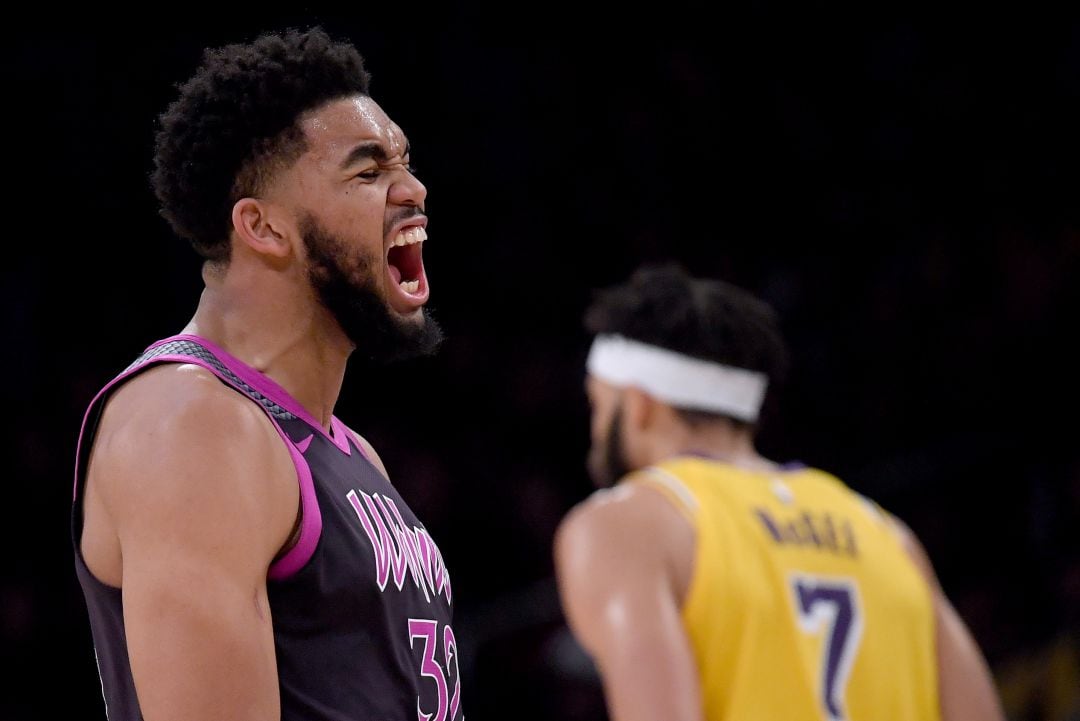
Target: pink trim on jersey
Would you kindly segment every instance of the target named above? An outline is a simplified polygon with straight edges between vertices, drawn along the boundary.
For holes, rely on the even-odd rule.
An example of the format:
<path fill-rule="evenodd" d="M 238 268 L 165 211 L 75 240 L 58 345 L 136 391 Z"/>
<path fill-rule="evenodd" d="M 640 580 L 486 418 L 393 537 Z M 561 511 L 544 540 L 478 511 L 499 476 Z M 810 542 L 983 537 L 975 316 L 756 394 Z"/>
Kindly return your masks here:
<path fill-rule="evenodd" d="M 349 442 L 350 432 L 336 416 L 331 416 L 331 423 L 332 439 L 339 448 L 348 455 L 351 455 L 351 447 Z M 361 453 L 366 457 L 357 440 L 356 444 Z"/>
<path fill-rule="evenodd" d="M 298 541 L 286 554 L 271 565 L 268 572 L 268 578 L 277 581 L 284 580 L 296 573 L 305 566 L 313 554 L 321 536 L 322 524 L 321 512 L 315 493 L 314 485 L 309 465 L 300 451 L 275 421 L 274 425 L 285 441 L 298 474 L 301 497 L 301 527 Z"/>
<path fill-rule="evenodd" d="M 297 401 L 284 389 L 269 377 L 248 365 L 212 342 L 200 336 L 189 334 L 180 334 L 154 343 L 148 350 L 162 344 L 178 340 L 187 340 L 201 345 L 207 349 L 247 384 L 294 415 L 305 421 L 338 447 L 343 453 L 350 454 L 350 450 L 347 433 L 330 433 Z M 340 426 L 340 421 L 331 416 L 331 426 L 333 430 L 335 420 Z"/>
<path fill-rule="evenodd" d="M 310 468 L 300 451 L 266 408 L 259 404 L 284 441 L 293 461 L 299 482 L 302 521 L 299 540 L 295 546 L 269 568 L 268 577 L 274 580 L 282 580 L 294 574 L 304 566 L 314 552 L 321 534 L 322 526 L 321 510 L 318 504 Z M 244 391 L 218 372 L 211 364 L 198 358 L 180 354 L 163 354 L 123 372 L 107 384 L 94 398 L 85 414 L 77 448 L 75 479 L 73 502 L 77 499 L 80 469 L 78 463 L 81 456 L 81 447 L 89 414 L 101 396 L 123 379 L 152 365 L 167 362 L 192 364 L 203 368 L 240 392 Z M 193 336 L 177 336 L 151 345 L 147 351 L 166 342 L 180 338 L 188 339 L 201 344 L 203 340 Z M 281 406 L 279 398 L 271 398 Z M 318 424 L 311 423 L 317 429 L 322 430 Z M 254 387 L 249 378 L 243 379 Z M 235 373 L 236 369 L 225 363 Z M 260 387 L 260 392 L 267 395 Z"/>

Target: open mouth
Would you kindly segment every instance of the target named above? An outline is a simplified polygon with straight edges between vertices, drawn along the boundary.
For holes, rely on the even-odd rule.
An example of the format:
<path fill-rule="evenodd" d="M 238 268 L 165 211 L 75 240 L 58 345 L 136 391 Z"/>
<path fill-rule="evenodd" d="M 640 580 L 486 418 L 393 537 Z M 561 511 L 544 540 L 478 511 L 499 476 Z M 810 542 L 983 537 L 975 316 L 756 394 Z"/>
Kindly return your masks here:
<path fill-rule="evenodd" d="M 426 230 L 420 226 L 411 226 L 398 233 L 387 253 L 387 264 L 390 277 L 402 292 L 411 298 L 416 299 L 426 295 L 427 290 L 422 255 L 422 245 L 427 236 Z"/>

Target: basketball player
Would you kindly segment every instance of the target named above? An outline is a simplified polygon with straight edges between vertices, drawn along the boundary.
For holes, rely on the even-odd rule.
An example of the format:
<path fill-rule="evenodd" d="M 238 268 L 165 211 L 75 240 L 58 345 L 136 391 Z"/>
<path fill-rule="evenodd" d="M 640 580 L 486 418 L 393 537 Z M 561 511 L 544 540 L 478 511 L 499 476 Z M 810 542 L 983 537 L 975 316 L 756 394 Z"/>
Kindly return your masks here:
<path fill-rule="evenodd" d="M 596 493 L 565 517 L 557 532 L 555 550 L 560 593 L 571 629 L 596 662 L 614 721 L 650 720 L 829 721 L 999 720 L 1003 718 L 986 663 L 934 577 L 929 561 L 912 534 L 897 520 L 820 469 L 772 463 L 754 452 L 754 429 L 769 380 L 782 374 L 786 354 L 772 312 L 765 304 L 731 285 L 689 277 L 677 267 L 643 268 L 629 282 L 599 295 L 586 317 L 595 339 L 588 360 L 587 389 L 592 409 L 590 471 L 601 485 L 618 484 Z"/>
<path fill-rule="evenodd" d="M 385 719 L 459 721 L 462 713 L 450 579 L 437 545 L 391 484 L 373 447 L 333 415 L 348 357 L 355 351 L 382 360 L 432 352 L 441 334 L 423 308 L 430 293 L 421 253 L 426 237 L 425 188 L 411 171 L 408 138 L 368 93 L 368 75 L 358 51 L 315 30 L 272 35 L 211 51 L 160 120 L 152 182 L 166 220 L 202 255 L 205 287 L 192 319 L 178 335 L 155 342 L 94 399 L 85 418 L 77 463 L 73 527 L 77 572 L 86 598 L 108 716 L 113 721 Z"/>

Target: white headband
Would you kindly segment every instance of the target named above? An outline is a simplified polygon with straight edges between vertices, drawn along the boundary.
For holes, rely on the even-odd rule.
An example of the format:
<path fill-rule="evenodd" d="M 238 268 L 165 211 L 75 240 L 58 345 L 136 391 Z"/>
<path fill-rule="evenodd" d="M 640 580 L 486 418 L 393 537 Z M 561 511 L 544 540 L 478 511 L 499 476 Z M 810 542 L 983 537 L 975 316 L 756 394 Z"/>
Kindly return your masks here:
<path fill-rule="evenodd" d="M 598 335 L 594 341 L 587 360 L 587 371 L 599 379 L 617 386 L 636 386 L 658 399 L 675 407 L 720 413 L 751 423 L 757 421 L 768 383 L 766 374 L 698 359 L 659 347 L 631 340 L 619 335 Z"/>

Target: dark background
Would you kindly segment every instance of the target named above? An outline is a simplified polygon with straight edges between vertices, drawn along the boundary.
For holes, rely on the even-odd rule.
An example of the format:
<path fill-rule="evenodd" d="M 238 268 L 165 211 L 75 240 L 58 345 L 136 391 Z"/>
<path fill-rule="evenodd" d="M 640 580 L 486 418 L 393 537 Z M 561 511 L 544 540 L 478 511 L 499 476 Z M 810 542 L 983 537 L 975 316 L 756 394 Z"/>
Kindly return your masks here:
<path fill-rule="evenodd" d="M 5 378 L 8 552 L 0 582 L 0 719 L 104 718 L 83 600 L 74 578 L 68 523 L 74 445 L 83 411 L 94 392 L 155 339 L 178 332 L 194 310 L 201 285 L 196 257 L 160 220 L 148 183 L 155 118 L 199 61 L 201 47 L 251 39 L 258 30 L 320 22 L 334 35 L 356 41 L 373 75 L 372 94 L 409 135 L 420 176 L 429 189 L 430 239 L 424 246 L 434 309 L 449 337 L 439 357 L 375 371 L 354 360 L 336 413 L 374 442 L 401 491 L 438 540 L 452 573 L 464 661 L 464 703 L 470 719 L 603 719 L 595 678 L 564 632 L 551 578 L 550 539 L 561 514 L 591 490 L 582 465 L 588 442 L 580 317 L 593 288 L 620 281 L 643 260 L 677 260 L 695 273 L 734 281 L 766 297 L 782 316 L 796 365 L 760 436 L 760 450 L 779 460 L 798 459 L 834 472 L 905 520 L 923 540 L 945 586 L 991 662 L 1013 720 L 1064 719 L 1080 711 L 1080 507 L 1075 335 L 1079 307 L 1080 24 L 1011 17 L 916 22 L 782 12 L 757 3 L 709 21 L 701 10 L 666 5 L 657 13 L 584 20 L 569 9 L 414 14 L 385 10 L 238 17 L 159 10 L 155 18 L 56 15 L 12 18 L 3 47 L 5 238 L 0 302 L 9 346 L 0 359 Z"/>

